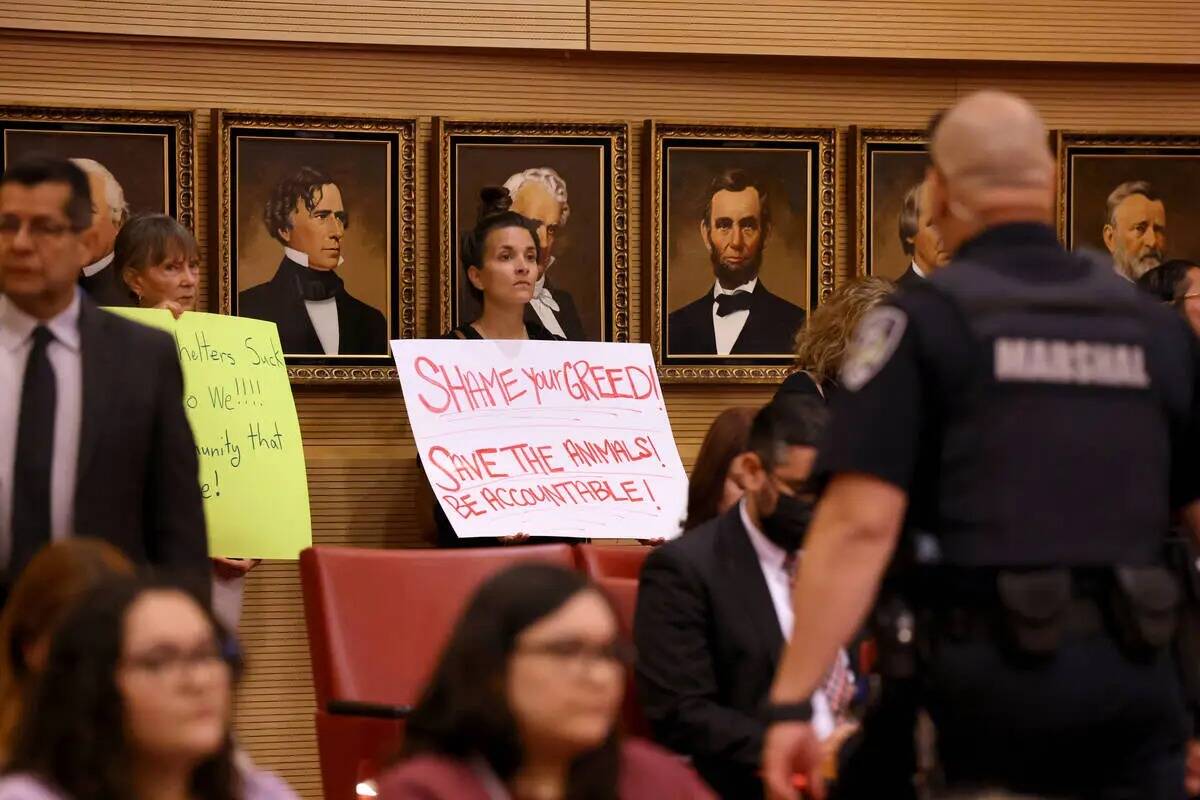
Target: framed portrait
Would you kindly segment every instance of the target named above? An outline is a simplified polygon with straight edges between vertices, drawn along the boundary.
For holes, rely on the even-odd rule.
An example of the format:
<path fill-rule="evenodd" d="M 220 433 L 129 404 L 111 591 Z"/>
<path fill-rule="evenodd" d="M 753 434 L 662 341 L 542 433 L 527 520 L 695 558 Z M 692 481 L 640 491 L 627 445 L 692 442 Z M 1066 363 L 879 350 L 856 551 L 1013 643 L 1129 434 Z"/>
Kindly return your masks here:
<path fill-rule="evenodd" d="M 663 380 L 683 382 L 777 382 L 784 377 L 793 359 L 793 340 L 815 306 L 834 286 L 836 129 L 830 128 L 745 127 L 647 122 L 645 187 L 646 265 L 644 320 Z"/>
<path fill-rule="evenodd" d="M 511 198 L 513 209 L 536 222 L 540 256 L 532 300 L 525 308 L 526 323 L 537 323 L 554 335 L 573 341 L 629 342 L 628 219 L 628 157 L 629 127 L 626 122 L 512 121 L 433 120 L 438 163 L 432 211 L 438 236 L 437 319 L 438 334 L 473 322 L 482 308 L 469 282 L 461 254 L 462 237 L 477 225 L 482 188 L 505 187 Z"/>
<path fill-rule="evenodd" d="M 15 160 L 36 153 L 72 158 L 87 174 L 93 202 L 93 221 L 85 235 L 90 261 L 82 270 L 81 283 L 102 305 L 134 305 L 133 295 L 110 266 L 116 234 L 131 215 L 141 213 L 167 213 L 194 231 L 194 178 L 195 126 L 192 111 L 0 106 L 0 172 Z"/>
<path fill-rule="evenodd" d="M 220 276 L 215 284 L 220 312 L 275 321 L 293 381 L 394 381 L 394 364 L 390 367 L 389 340 L 416 336 L 415 203 L 416 161 L 415 120 L 355 117 L 271 115 L 218 109 L 214 111 L 214 219 Z"/>
<path fill-rule="evenodd" d="M 1064 132 L 1058 134 L 1057 156 L 1060 186 L 1059 233 L 1068 249 L 1084 247 L 1110 254 L 1117 270 L 1133 280 L 1163 261 L 1173 258 L 1200 258 L 1200 227 L 1193 223 L 1200 211 L 1200 135 L 1166 135 L 1127 133 Z"/>
<path fill-rule="evenodd" d="M 928 217 L 922 213 L 920 189 L 928 162 L 926 134 L 924 130 L 858 128 L 854 130 L 856 186 L 855 238 L 858 274 L 876 276 L 895 281 L 911 271 L 928 274 L 949 259 L 941 250 L 940 238 L 928 224 Z"/>

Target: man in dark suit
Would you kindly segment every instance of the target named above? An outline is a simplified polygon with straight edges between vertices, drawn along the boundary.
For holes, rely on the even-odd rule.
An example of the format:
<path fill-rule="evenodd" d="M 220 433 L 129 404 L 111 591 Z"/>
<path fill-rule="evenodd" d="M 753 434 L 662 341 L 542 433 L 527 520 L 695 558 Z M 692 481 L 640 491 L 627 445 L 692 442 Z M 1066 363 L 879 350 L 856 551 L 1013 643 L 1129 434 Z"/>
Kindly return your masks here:
<path fill-rule="evenodd" d="M 81 534 L 110 541 L 136 562 L 206 575 L 209 565 L 195 444 L 182 406 L 182 376 L 173 341 L 168 335 L 102 311 L 75 283 L 88 252 L 83 234 L 91 217 L 88 181 L 79 167 L 60 159 L 33 159 L 13 164 L 0 179 L 0 568 L 0 591 L 7 588 L 38 549 L 52 540 Z"/>
<path fill-rule="evenodd" d="M 570 216 L 570 208 L 566 183 L 555 169 L 548 167 L 536 167 L 513 174 L 504 184 L 512 199 L 512 209 L 537 223 L 541 257 L 538 267 L 538 278 L 534 288 L 534 296 L 526 308 L 524 321 L 540 324 L 553 334 L 571 341 L 582 341 L 587 339 L 574 299 L 570 293 L 551 284 L 548 271 L 556 264 L 555 245 Z"/>
<path fill-rule="evenodd" d="M 944 250 L 941 235 L 933 224 L 931 214 L 925 210 L 927 205 L 924 201 L 925 183 L 921 182 L 910 188 L 904 198 L 898 220 L 899 236 L 903 250 L 910 258 L 910 266 L 896 281 L 897 286 L 908 286 L 924 280 L 949 263 L 950 254 Z"/>
<path fill-rule="evenodd" d="M 790 573 L 806 529 L 814 497 L 808 481 L 828 412 L 820 398 L 784 395 L 761 410 L 752 422 L 747 452 L 737 455 L 733 467 L 747 491 L 740 504 L 650 553 L 641 573 L 634 627 L 637 687 L 645 714 L 657 741 L 691 758 L 696 769 L 718 793 L 727 798 L 763 797 L 758 773 L 765 723 L 758 713 L 767 698 L 783 643 L 791 634 Z M 824 718 L 831 728 L 833 719 L 827 704 Z"/>
<path fill-rule="evenodd" d="M 88 262 L 81 270 L 79 283 L 97 304 L 104 306 L 137 306 L 136 301 L 123 279 L 112 266 L 116 236 L 129 218 L 129 208 L 122 186 L 105 166 L 91 158 L 74 158 L 70 160 L 87 175 L 91 197 L 91 224 L 83 234 L 84 241 L 88 249 Z"/>
<path fill-rule="evenodd" d="M 346 355 L 388 353 L 388 329 L 383 313 L 350 295 L 335 270 L 342 262 L 342 242 L 349 221 L 339 186 L 327 175 L 311 167 L 303 167 L 278 183 L 266 204 L 264 221 L 271 235 L 284 246 L 284 256 L 272 280 L 238 293 L 238 315 L 276 322 L 283 351 L 288 354 Z"/>
<path fill-rule="evenodd" d="M 804 325 L 805 313 L 802 308 L 768 291 L 759 278 L 764 247 L 771 230 L 770 208 L 765 188 L 742 170 L 727 170 L 714 179 L 710 187 L 700 231 L 708 250 L 716 280 L 713 289 L 697 300 L 669 313 L 667 321 L 667 356 L 694 355 L 723 356 L 782 355 L 791 353 L 795 334 Z"/>

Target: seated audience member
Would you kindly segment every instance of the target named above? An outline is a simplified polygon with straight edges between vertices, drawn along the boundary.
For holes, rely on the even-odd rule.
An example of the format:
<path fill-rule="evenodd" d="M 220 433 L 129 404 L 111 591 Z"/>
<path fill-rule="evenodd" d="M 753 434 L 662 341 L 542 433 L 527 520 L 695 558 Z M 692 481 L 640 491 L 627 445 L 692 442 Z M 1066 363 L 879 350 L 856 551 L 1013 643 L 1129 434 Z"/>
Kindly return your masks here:
<path fill-rule="evenodd" d="M 894 284 L 882 278 L 866 277 L 851 282 L 839 288 L 812 313 L 808 326 L 798 332 L 795 342 L 795 371 L 784 380 L 777 394 L 790 393 L 819 396 L 828 401 L 838 385 L 838 375 L 848 342 L 863 315 L 870 309 L 878 304 L 895 289 Z"/>
<path fill-rule="evenodd" d="M 689 531 L 725 512 L 741 499 L 743 491 L 740 481 L 733 468 L 735 457 L 745 451 L 751 423 L 756 412 L 755 408 L 742 406 L 729 408 L 719 413 L 710 426 L 702 443 L 690 476 L 688 491 L 687 515 L 682 530 Z"/>
<path fill-rule="evenodd" d="M 407 760 L 380 779 L 379 796 L 385 800 L 485 800 L 496 798 L 663 800 L 702 800 L 713 796 L 683 762 L 647 743 L 623 740 L 616 726 L 625 683 L 624 648 L 618 637 L 618 621 L 610 601 L 578 572 L 547 564 L 529 563 L 511 567 L 488 580 L 471 600 L 453 632 L 430 682 L 407 724 L 404 749 Z"/>
<path fill-rule="evenodd" d="M 51 638 L 61 620 L 82 595 L 106 578 L 133 575 L 133 564 L 117 549 L 99 539 L 75 538 L 52 543 L 35 555 L 15 585 L 0 617 L 0 765 L 6 761 L 11 750 L 14 731 L 36 677 L 44 668 Z"/>
<path fill-rule="evenodd" d="M 763 797 L 763 786 L 758 775 L 766 725 L 759 713 L 766 702 L 784 641 L 790 636 L 793 616 L 790 594 L 791 573 L 803 542 L 815 499 L 808 483 L 818 444 L 829 414 L 820 398 L 784 395 L 759 411 L 752 422 L 747 451 L 737 457 L 746 495 L 731 510 L 650 553 L 641 572 L 634 627 L 639 698 L 657 741 L 690 758 L 699 773 L 723 798 Z M 833 735 L 854 689 L 844 652 L 832 668 L 825 689 L 814 695 L 817 725 L 825 736 Z"/>
<path fill-rule="evenodd" d="M 1200 264 L 1189 260 L 1174 259 L 1165 262 L 1149 270 L 1137 279 L 1136 284 L 1162 302 L 1172 304 L 1177 308 L 1194 332 L 1200 335 Z"/>
<path fill-rule="evenodd" d="M 101 310 L 76 284 L 87 251 L 84 232 L 92 218 L 89 182 L 79 167 L 62 158 L 32 158 L 10 164 L 0 178 L 0 538 L 6 545 L 0 552 L 0 593 L 14 581 L 35 553 L 50 542 L 80 533 L 110 542 L 136 563 L 195 575 L 210 568 L 195 442 L 184 412 L 181 369 L 175 343 L 170 335 Z"/>
<path fill-rule="evenodd" d="M 46 666 L 19 724 L 8 772 L 0 782 L 0 800 L 106 800 L 110 798 L 202 800 L 292 800 L 295 796 L 278 778 L 237 765 L 231 738 L 233 664 L 214 618 L 193 596 L 171 584 L 125 578 L 93 588 L 67 615 L 53 637 Z"/>
<path fill-rule="evenodd" d="M 163 214 L 143 214 L 131 218 L 117 234 L 112 267 L 128 287 L 140 307 L 166 309 L 178 319 L 185 311 L 195 311 L 199 284 L 199 251 L 192 233 L 174 218 Z M 223 624 L 235 630 L 240 620 L 245 575 L 259 563 L 258 559 L 213 558 L 214 578 L 212 599 L 214 608 Z"/>

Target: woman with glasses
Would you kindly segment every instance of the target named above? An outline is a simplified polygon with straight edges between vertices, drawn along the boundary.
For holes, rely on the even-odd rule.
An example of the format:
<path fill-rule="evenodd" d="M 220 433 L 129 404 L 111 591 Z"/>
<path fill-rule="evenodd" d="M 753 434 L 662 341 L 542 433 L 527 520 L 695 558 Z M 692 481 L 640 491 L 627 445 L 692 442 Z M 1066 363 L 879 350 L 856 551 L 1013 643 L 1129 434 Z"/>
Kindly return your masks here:
<path fill-rule="evenodd" d="M 291 800 L 296 796 L 276 778 L 238 766 L 231 740 L 232 685 L 235 671 L 229 648 L 210 613 L 187 592 L 171 584 L 130 579 L 102 584 L 84 597 L 62 622 L 52 641 L 46 666 L 20 722 L 6 777 L 0 780 L 0 800 Z"/>
<path fill-rule="evenodd" d="M 579 573 L 551 565 L 530 563 L 514 566 L 487 581 L 472 599 L 453 632 L 430 683 L 407 723 L 405 749 L 408 760 L 381 779 L 379 795 L 386 800 L 562 800 L 580 798 L 600 800 L 701 800 L 714 797 L 680 759 L 648 744 L 621 739 L 617 724 L 628 658 L 611 602 Z"/>

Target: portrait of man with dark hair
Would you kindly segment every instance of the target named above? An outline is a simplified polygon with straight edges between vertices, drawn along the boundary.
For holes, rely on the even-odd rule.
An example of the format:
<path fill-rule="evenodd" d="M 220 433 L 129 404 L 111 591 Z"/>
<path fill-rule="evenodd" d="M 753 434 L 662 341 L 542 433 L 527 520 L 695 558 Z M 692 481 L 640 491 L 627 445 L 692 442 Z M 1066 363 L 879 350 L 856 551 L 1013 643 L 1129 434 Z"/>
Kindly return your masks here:
<path fill-rule="evenodd" d="M 387 321 L 380 311 L 349 294 L 338 271 L 344 262 L 343 241 L 352 220 L 343 198 L 342 186 L 329 174 L 312 166 L 303 166 L 279 180 L 265 202 L 262 220 L 270 236 L 282 246 L 284 252 L 272 279 L 238 293 L 238 315 L 276 322 L 285 354 L 345 355 L 350 354 L 386 354 L 388 345 Z"/>
<path fill-rule="evenodd" d="M 712 178 L 698 223 L 698 231 L 708 254 L 714 282 L 702 297 L 669 312 L 667 320 L 667 352 L 669 356 L 690 355 L 728 356 L 781 354 L 790 352 L 793 338 L 805 321 L 805 309 L 767 290 L 759 275 L 766 247 L 771 240 L 772 228 L 771 200 L 766 184 L 758 177 L 744 169 L 726 169 Z M 700 265 L 671 265 L 672 270 L 701 269 Z"/>

